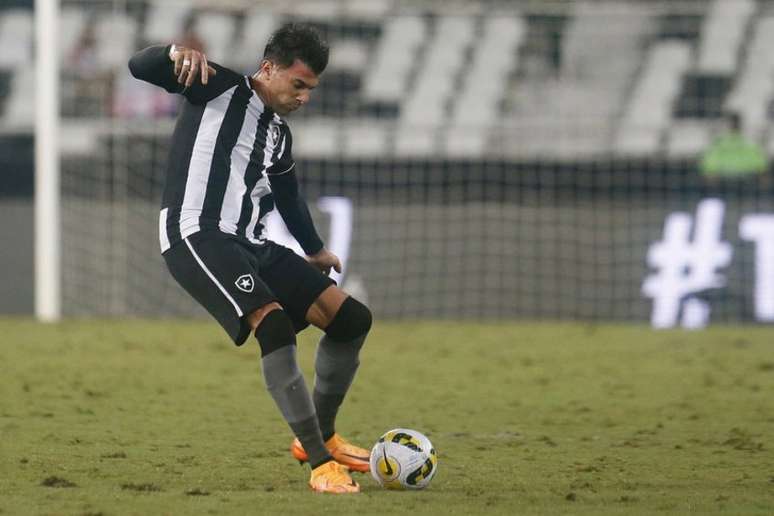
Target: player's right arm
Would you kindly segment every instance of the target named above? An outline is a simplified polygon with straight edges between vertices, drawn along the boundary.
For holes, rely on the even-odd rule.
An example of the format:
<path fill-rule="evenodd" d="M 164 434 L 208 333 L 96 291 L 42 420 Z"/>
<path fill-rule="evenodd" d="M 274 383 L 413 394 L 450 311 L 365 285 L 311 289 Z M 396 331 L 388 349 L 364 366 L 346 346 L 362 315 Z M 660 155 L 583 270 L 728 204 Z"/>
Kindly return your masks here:
<path fill-rule="evenodd" d="M 161 87 L 171 93 L 178 93 L 184 95 L 190 102 L 199 103 L 205 102 L 215 97 L 233 85 L 235 74 L 215 63 L 208 62 L 206 55 L 201 52 L 188 48 L 175 45 L 164 46 L 158 45 L 146 48 L 136 53 L 129 61 L 129 68 L 133 76 L 139 79 Z"/>
<path fill-rule="evenodd" d="M 306 202 L 300 193 L 298 181 L 295 172 L 295 162 L 292 156 L 292 138 L 289 128 L 283 124 L 280 128 L 281 139 L 278 143 L 280 149 L 277 161 L 268 168 L 266 172 L 271 186 L 275 205 L 291 234 L 301 246 L 307 256 L 309 262 L 327 274 L 333 269 L 341 273 L 341 263 L 338 257 L 325 248 L 323 243 L 316 230 Z"/>

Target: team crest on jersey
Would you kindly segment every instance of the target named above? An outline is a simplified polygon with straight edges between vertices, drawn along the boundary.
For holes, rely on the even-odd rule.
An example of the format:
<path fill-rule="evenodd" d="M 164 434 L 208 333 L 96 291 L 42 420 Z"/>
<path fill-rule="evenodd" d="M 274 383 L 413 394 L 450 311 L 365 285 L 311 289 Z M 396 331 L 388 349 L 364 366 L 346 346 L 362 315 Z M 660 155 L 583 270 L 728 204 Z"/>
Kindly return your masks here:
<path fill-rule="evenodd" d="M 235 284 L 239 290 L 248 293 L 252 293 L 254 289 L 254 280 L 251 274 L 246 274 L 239 276 L 235 282 Z"/>
<path fill-rule="evenodd" d="M 272 142 L 276 145 L 279 141 L 280 134 L 280 130 L 279 126 L 275 125 L 274 124 L 271 128 L 271 136 Z"/>

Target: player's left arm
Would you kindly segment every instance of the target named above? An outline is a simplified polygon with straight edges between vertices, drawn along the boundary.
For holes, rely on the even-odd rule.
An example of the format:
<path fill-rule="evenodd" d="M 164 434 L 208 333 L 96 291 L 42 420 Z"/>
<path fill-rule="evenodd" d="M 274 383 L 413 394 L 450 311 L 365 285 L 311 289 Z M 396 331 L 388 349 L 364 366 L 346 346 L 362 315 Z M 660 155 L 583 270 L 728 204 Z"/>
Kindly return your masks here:
<path fill-rule="evenodd" d="M 300 192 L 295 164 L 291 154 L 292 138 L 289 130 L 283 125 L 282 134 L 281 150 L 278 160 L 266 171 L 271 186 L 276 207 L 293 237 L 297 240 L 308 257 L 308 261 L 327 274 L 331 268 L 341 273 L 341 263 L 337 256 L 325 248 L 323 243 L 316 230 L 306 202 Z"/>
<path fill-rule="evenodd" d="M 164 88 L 167 92 L 181 94 L 194 104 L 204 104 L 245 79 L 242 76 L 216 63 L 208 61 L 205 54 L 193 49 L 172 44 L 165 46 L 158 45 L 145 48 L 132 56 L 128 64 L 131 73 L 136 78 Z"/>

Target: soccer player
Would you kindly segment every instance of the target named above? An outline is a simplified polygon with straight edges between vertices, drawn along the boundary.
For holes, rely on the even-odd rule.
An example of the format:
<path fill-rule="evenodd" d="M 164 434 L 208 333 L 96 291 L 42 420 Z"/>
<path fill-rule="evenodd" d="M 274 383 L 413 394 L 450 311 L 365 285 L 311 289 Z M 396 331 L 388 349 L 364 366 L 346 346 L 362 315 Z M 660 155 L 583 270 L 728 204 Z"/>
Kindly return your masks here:
<path fill-rule="evenodd" d="M 328 276 L 331 268 L 341 272 L 340 260 L 326 248 L 317 233 L 305 201 L 300 197 L 292 151 L 292 136 L 287 123 L 282 117 L 306 104 L 328 62 L 328 47 L 312 27 L 291 23 L 278 29 L 268 41 L 257 73 L 246 77 L 208 60 L 203 53 L 176 45 L 149 47 L 132 56 L 128 66 L 135 77 L 181 95 L 184 99 L 172 138 L 159 223 L 161 252 L 174 279 L 218 321 L 238 347 L 253 333 L 259 344 L 265 385 L 296 437 L 290 446 L 293 457 L 312 466 L 310 487 L 318 492 L 359 493 L 359 487 L 348 471 L 369 471 L 369 452 L 345 441 L 334 429 L 335 417 L 359 365 L 359 352 L 373 321 L 369 309 L 337 287 Z M 316 351 L 314 389 L 311 396 L 296 361 L 296 333 L 311 324 L 325 331 Z M 307 256 L 306 260 L 265 237 L 264 219 L 275 206 Z"/>

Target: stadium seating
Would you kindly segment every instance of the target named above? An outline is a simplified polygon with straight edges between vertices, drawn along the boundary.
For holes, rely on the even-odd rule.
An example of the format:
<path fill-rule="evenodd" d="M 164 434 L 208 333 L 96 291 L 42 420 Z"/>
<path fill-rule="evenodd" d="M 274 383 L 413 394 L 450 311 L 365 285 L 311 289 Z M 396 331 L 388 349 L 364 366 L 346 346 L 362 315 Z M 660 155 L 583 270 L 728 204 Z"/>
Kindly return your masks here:
<path fill-rule="evenodd" d="M 646 154 L 658 151 L 662 132 L 669 124 L 671 117 L 671 107 L 679 91 L 680 81 L 690 63 L 690 48 L 687 43 L 679 41 L 667 41 L 654 44 L 650 50 L 643 71 L 641 79 L 633 91 L 631 100 L 624 114 L 618 134 L 616 149 L 622 153 Z"/>
<path fill-rule="evenodd" d="M 457 77 L 462 71 L 465 54 L 472 42 L 474 29 L 474 21 L 471 17 L 459 16 L 443 16 L 438 19 L 435 28 L 435 34 L 430 43 L 423 59 L 419 62 L 414 87 L 402 97 L 400 112 L 400 128 L 396 135 L 396 149 L 399 154 L 432 155 L 437 154 L 439 141 L 435 133 L 445 124 L 447 105 L 455 94 L 454 90 Z M 426 132 L 429 137 L 424 137 L 417 132 Z"/>
<path fill-rule="evenodd" d="M 699 120 L 677 120 L 671 126 L 667 135 L 667 146 L 666 150 L 667 156 L 675 158 L 682 158 L 694 156 L 698 156 L 702 150 L 707 148 L 711 141 L 711 128 L 706 122 Z"/>
<path fill-rule="evenodd" d="M 753 136 L 759 136 L 767 126 L 768 110 L 768 103 L 774 92 L 774 54 L 771 50 L 774 46 L 774 17 L 769 15 L 759 18 L 755 23 L 752 37 L 738 77 L 728 97 L 726 108 L 742 113 L 747 132 Z"/>
<path fill-rule="evenodd" d="M 170 2 L 162 0 L 153 0 L 148 7 L 148 11 L 145 21 L 145 27 L 144 38 L 146 42 L 153 43 L 168 42 L 180 35 L 185 19 L 191 9 L 184 4 L 179 2 Z"/>
<path fill-rule="evenodd" d="M 774 96 L 774 3 L 770 0 L 679 0 L 672 2 L 593 0 L 518 2 L 508 0 L 318 0 L 253 2 L 249 0 L 69 0 L 62 2 L 59 30 L 61 74 L 61 165 L 63 301 L 68 315 L 193 314 L 194 308 L 181 302 L 158 258 L 156 218 L 179 98 L 131 77 L 125 63 L 134 50 L 169 41 L 201 43 L 211 59 L 246 74 L 254 71 L 267 37 L 289 19 L 317 26 L 331 45 L 330 63 L 308 106 L 290 116 L 303 190 L 325 242 L 354 242 L 349 276 L 385 317 L 559 317 L 641 319 L 650 303 L 640 290 L 644 278 L 661 266 L 647 261 L 647 245 L 669 240 L 670 214 L 679 209 L 682 219 L 703 226 L 703 197 L 728 198 L 721 240 L 745 241 L 734 257 L 735 271 L 727 277 L 733 308 L 712 316 L 731 321 L 730 311 L 751 312 L 753 298 L 739 294 L 737 273 L 753 274 L 759 245 L 736 232 L 743 217 L 771 212 L 770 175 L 713 181 L 699 173 L 696 161 L 724 126 L 726 110 L 741 112 L 745 131 L 774 155 L 772 100 Z M 14 0 L 14 8 L 0 2 L 0 145 L 13 154 L 7 135 L 23 135 L 30 156 L 35 103 L 32 1 Z M 316 204 L 332 196 L 353 204 L 352 226 L 340 233 L 341 214 Z M 28 181 L 14 191 L 32 191 L 32 157 L 22 174 Z M 689 262 L 674 268 L 675 275 L 694 266 Z M 687 235 L 680 245 L 692 249 Z"/>
<path fill-rule="evenodd" d="M 414 16 L 404 16 L 388 19 L 385 24 L 383 35 L 377 45 L 374 53 L 373 64 L 364 78 L 363 98 L 367 102 L 399 103 L 407 88 L 407 83 L 411 69 L 411 64 L 415 57 L 418 49 L 423 43 L 427 32 L 426 22 L 422 19 Z"/>
<path fill-rule="evenodd" d="M 751 0 L 714 0 L 706 17 L 699 46 L 697 65 L 697 70 L 701 72 L 720 73 L 730 75 L 736 72 L 740 46 L 743 44 L 747 23 L 755 8 L 755 2 Z"/>
<path fill-rule="evenodd" d="M 135 49 L 137 26 L 137 20 L 125 14 L 115 13 L 109 16 L 102 17 L 97 21 L 95 29 L 97 45 L 97 64 L 99 68 L 109 70 L 119 69 L 126 66 L 127 55 L 131 55 Z"/>
<path fill-rule="evenodd" d="M 445 141 L 445 153 L 450 156 L 471 156 L 480 157 L 485 151 L 488 136 L 487 129 L 497 124 L 502 102 L 507 92 L 509 77 L 517 67 L 518 49 L 526 33 L 525 22 L 519 17 L 490 17 L 483 21 L 482 34 L 473 51 L 473 61 L 469 70 L 463 72 L 459 94 L 452 107 L 451 122 Z"/>
<path fill-rule="evenodd" d="M 371 155 L 479 157 L 487 153 L 506 157 L 614 154 L 643 155 L 659 152 L 687 156 L 698 154 L 726 110 L 739 111 L 748 135 L 768 145 L 772 130 L 770 105 L 774 91 L 774 16 L 765 2 L 753 0 L 715 0 L 705 3 L 670 3 L 654 10 L 649 2 L 588 1 L 520 4 L 497 2 L 452 5 L 426 0 L 405 5 L 389 0 L 334 0 L 254 5 L 244 2 L 170 2 L 163 0 L 128 0 L 126 9 L 96 9 L 86 0 L 63 5 L 60 18 L 60 61 L 70 67 L 87 31 L 93 31 L 97 50 L 89 73 L 63 73 L 62 96 L 63 116 L 85 119 L 138 115 L 173 116 L 173 110 L 159 104 L 148 89 L 129 87 L 125 63 L 131 52 L 148 44 L 175 40 L 189 27 L 205 43 L 210 57 L 247 74 L 254 68 L 269 33 L 287 19 L 302 19 L 318 25 L 331 43 L 331 65 L 312 101 L 301 117 L 311 124 L 310 134 L 319 134 L 313 142 L 299 143 L 299 152 L 320 157 L 340 154 L 355 157 Z M 32 10 L 18 6 L 0 9 L 0 73 L 6 94 L 0 97 L 0 127 L 30 128 L 33 121 L 29 83 L 34 36 Z M 343 136 L 331 149 L 329 133 Z M 126 108 L 129 97 L 135 105 L 146 107 Z"/>
<path fill-rule="evenodd" d="M 4 119 L 7 125 L 12 128 L 20 128 L 29 127 L 35 114 L 34 110 L 35 102 L 35 89 L 29 86 L 34 83 L 35 72 L 33 68 L 26 66 L 20 66 L 15 70 L 11 80 L 11 83 L 9 99 L 5 107 L 5 112 Z"/>
<path fill-rule="evenodd" d="M 260 48 L 262 49 L 271 33 L 277 26 L 279 21 L 277 16 L 272 13 L 268 13 L 260 7 L 254 7 L 246 12 L 244 22 L 241 41 L 234 40 L 234 44 L 228 55 L 233 57 L 224 60 L 225 63 L 231 64 L 245 71 L 256 64 L 256 54 Z"/>
<path fill-rule="evenodd" d="M 71 7 L 66 7 L 62 9 L 60 16 L 59 34 L 60 50 L 60 65 L 67 63 L 72 56 L 87 21 L 87 13 L 82 9 Z"/>
<path fill-rule="evenodd" d="M 3 50 L 0 54 L 0 68 L 13 68 L 26 65 L 32 60 L 32 47 L 33 21 L 31 11 L 22 9 L 13 9 L 6 11 L 0 11 L 0 46 Z"/>

